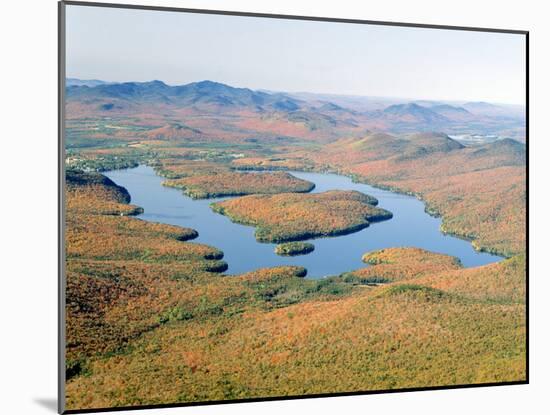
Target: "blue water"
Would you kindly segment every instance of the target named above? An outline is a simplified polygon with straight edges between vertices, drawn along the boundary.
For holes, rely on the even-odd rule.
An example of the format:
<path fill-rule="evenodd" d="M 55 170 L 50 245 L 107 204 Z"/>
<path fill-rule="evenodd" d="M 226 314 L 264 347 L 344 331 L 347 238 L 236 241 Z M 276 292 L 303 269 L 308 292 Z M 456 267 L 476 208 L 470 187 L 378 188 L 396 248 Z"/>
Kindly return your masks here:
<path fill-rule="evenodd" d="M 354 183 L 348 177 L 332 174 L 301 172 L 289 172 L 295 176 L 315 183 L 314 193 L 330 190 L 356 190 L 376 197 L 379 201 L 378 206 L 393 212 L 393 219 L 372 224 L 359 232 L 338 237 L 314 239 L 315 251 L 307 255 L 292 257 L 281 257 L 274 253 L 275 244 L 258 243 L 254 236 L 254 228 L 233 223 L 225 216 L 215 213 L 210 209 L 209 204 L 226 198 L 194 200 L 186 196 L 179 190 L 162 186 L 163 177 L 157 176 L 152 167 L 141 166 L 132 169 L 111 171 L 104 174 L 128 190 L 132 198 L 132 203 L 142 207 L 145 212 L 138 217 L 145 220 L 193 228 L 199 232 L 199 237 L 195 240 L 221 249 L 229 266 L 227 274 L 235 274 L 250 271 L 258 268 L 282 265 L 299 265 L 308 269 L 308 277 L 318 278 L 329 275 L 334 275 L 366 266 L 360 259 L 365 252 L 392 247 L 413 246 L 458 257 L 466 268 L 500 261 L 501 257 L 475 251 L 469 242 L 440 232 L 441 219 L 432 217 L 425 212 L 423 203 L 413 197 L 375 188 L 366 184 Z"/>

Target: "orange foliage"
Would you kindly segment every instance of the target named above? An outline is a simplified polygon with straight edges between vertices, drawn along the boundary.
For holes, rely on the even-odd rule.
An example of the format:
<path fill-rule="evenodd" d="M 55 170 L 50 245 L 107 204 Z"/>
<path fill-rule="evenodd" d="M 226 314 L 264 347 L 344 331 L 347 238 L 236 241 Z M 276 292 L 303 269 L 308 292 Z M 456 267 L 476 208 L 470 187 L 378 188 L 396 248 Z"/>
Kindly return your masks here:
<path fill-rule="evenodd" d="M 286 192 L 309 192 L 315 187 L 313 183 L 297 178 L 285 172 L 259 173 L 246 173 L 230 172 L 226 173 L 198 175 L 178 179 L 168 180 L 163 183 L 166 186 L 184 189 L 184 193 L 194 198 L 206 198 L 241 195 L 256 194 L 272 194 Z"/>
<path fill-rule="evenodd" d="M 227 216 L 235 222 L 256 226 L 256 237 L 259 241 L 268 242 L 280 242 L 312 238 L 323 236 L 334 236 L 357 231 L 368 226 L 370 221 L 383 220 L 391 218 L 391 213 L 385 210 L 374 207 L 377 202 L 375 198 L 356 191 L 339 191 L 335 190 L 317 194 L 298 194 L 286 193 L 270 196 L 259 195 L 247 196 L 212 204 L 214 210 Z"/>

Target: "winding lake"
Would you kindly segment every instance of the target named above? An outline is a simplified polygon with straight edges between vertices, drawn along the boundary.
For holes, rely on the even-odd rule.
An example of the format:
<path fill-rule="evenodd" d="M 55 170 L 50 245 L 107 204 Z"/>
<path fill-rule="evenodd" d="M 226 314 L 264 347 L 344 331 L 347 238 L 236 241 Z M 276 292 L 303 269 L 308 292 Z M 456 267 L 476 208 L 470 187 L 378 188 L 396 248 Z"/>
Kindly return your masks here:
<path fill-rule="evenodd" d="M 192 228 L 199 232 L 199 237 L 193 241 L 204 243 L 224 250 L 224 259 L 229 265 L 228 275 L 250 271 L 258 268 L 282 265 L 296 265 L 305 267 L 308 271 L 308 277 L 317 278 L 329 275 L 335 275 L 366 266 L 361 260 L 363 254 L 370 251 L 392 247 L 413 246 L 458 257 L 464 266 L 471 267 L 501 261 L 501 257 L 492 254 L 476 252 L 468 241 L 440 233 L 441 219 L 432 217 L 424 211 L 424 203 L 413 197 L 379 189 L 365 184 L 355 183 L 348 177 L 334 174 L 303 172 L 289 172 L 295 176 L 315 183 L 314 193 L 337 189 L 342 190 L 356 190 L 376 197 L 379 201 L 378 206 L 393 212 L 392 220 L 375 223 L 360 231 L 349 235 L 311 240 L 316 250 L 308 255 L 292 257 L 281 257 L 274 253 L 275 244 L 258 243 L 255 239 L 253 227 L 232 223 L 227 217 L 214 213 L 208 204 L 228 198 L 194 200 L 186 196 L 180 190 L 161 186 L 163 178 L 157 175 L 151 167 L 141 166 L 132 169 L 112 171 L 104 173 L 116 183 L 127 188 L 132 198 L 132 203 L 142 207 L 145 211 L 138 218 Z"/>

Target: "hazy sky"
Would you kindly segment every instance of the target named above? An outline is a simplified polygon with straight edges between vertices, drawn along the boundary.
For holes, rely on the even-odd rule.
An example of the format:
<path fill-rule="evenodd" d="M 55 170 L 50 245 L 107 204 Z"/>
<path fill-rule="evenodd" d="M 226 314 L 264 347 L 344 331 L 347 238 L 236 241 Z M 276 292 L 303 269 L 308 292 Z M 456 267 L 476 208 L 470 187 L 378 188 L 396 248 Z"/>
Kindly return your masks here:
<path fill-rule="evenodd" d="M 119 9 L 67 5 L 67 76 L 85 79 L 99 79 L 109 81 L 146 81 L 157 79 L 175 85 L 208 79 L 240 87 L 295 92 L 303 91 L 325 93 L 449 100 L 476 100 L 525 104 L 525 37 L 521 35 L 337 23 L 318 22 Z"/>

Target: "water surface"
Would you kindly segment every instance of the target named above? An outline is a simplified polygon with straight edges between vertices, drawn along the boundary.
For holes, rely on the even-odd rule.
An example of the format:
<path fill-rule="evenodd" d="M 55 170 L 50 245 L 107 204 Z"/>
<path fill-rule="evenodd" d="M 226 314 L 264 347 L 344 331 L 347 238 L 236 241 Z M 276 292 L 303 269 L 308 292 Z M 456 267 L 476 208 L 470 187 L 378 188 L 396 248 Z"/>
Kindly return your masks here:
<path fill-rule="evenodd" d="M 305 172 L 289 172 L 295 176 L 313 182 L 316 186 L 313 192 L 323 192 L 329 190 L 356 190 L 376 197 L 379 201 L 378 206 L 393 212 L 393 219 L 376 223 L 356 233 L 335 237 L 309 240 L 315 245 L 315 251 L 307 255 L 292 257 L 281 257 L 274 253 L 275 244 L 258 243 L 254 236 L 254 228 L 233 223 L 225 216 L 213 212 L 209 206 L 213 202 L 228 199 L 222 198 L 202 200 L 194 200 L 186 196 L 180 190 L 161 186 L 163 178 L 157 175 L 151 167 L 140 166 L 132 169 L 112 171 L 104 173 L 116 183 L 127 188 L 132 198 L 132 203 L 142 207 L 145 212 L 138 217 L 145 220 L 193 228 L 198 231 L 199 237 L 195 240 L 221 249 L 229 266 L 227 274 L 235 274 L 250 271 L 258 268 L 282 265 L 296 265 L 306 267 L 309 277 L 317 278 L 329 275 L 334 275 L 366 266 L 360 259 L 365 252 L 392 247 L 412 246 L 458 257 L 465 267 L 477 266 L 499 261 L 501 257 L 486 253 L 476 252 L 469 242 L 440 232 L 441 219 L 430 216 L 424 210 L 424 203 L 412 197 L 354 182 L 348 177 L 332 174 Z"/>

